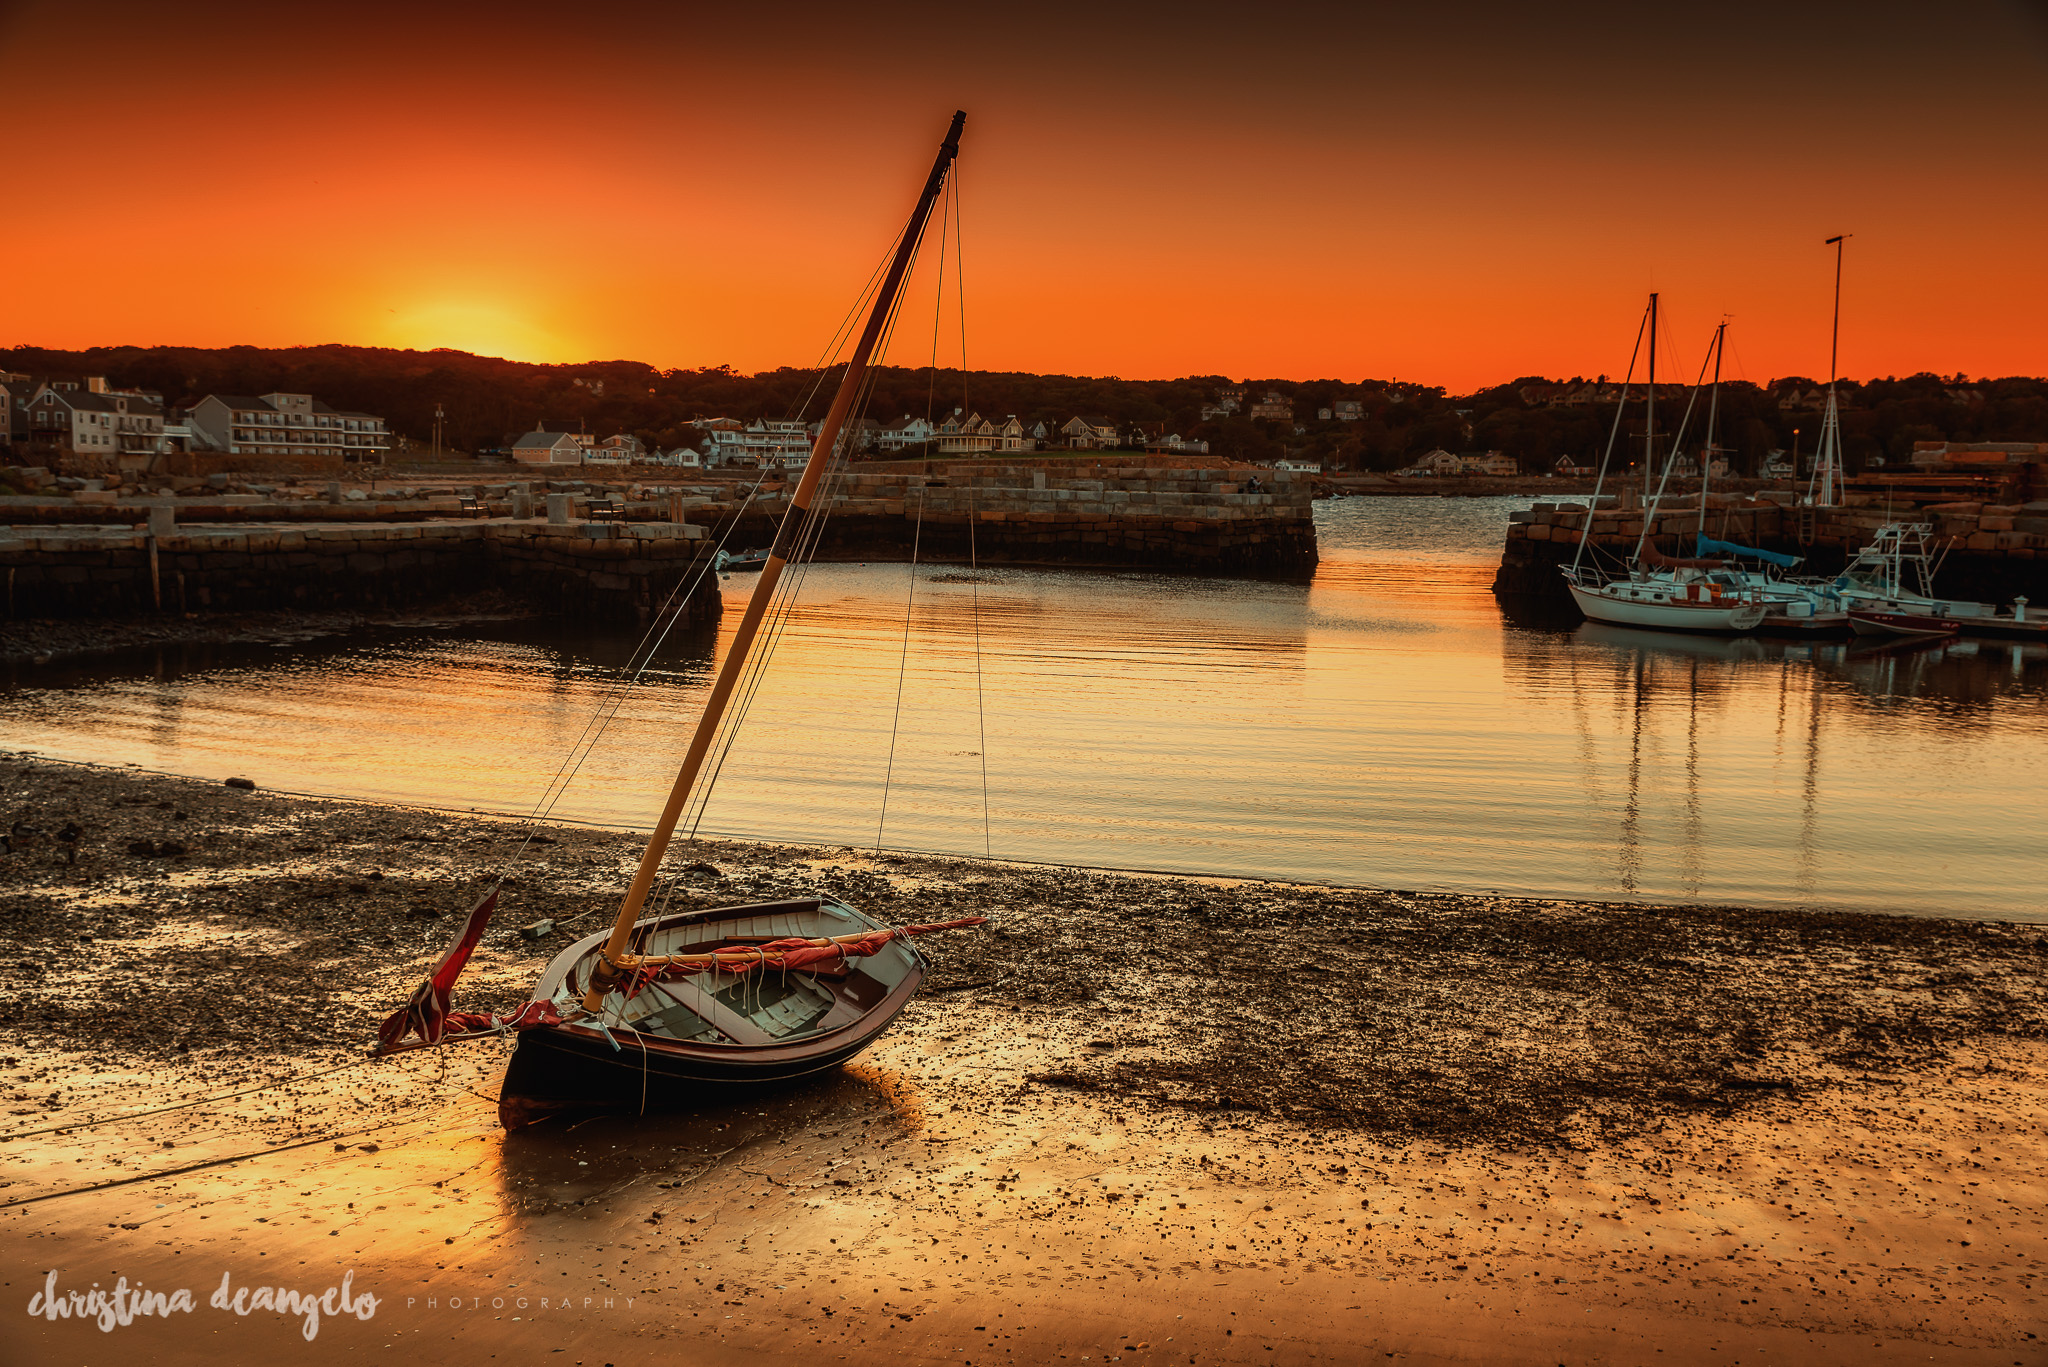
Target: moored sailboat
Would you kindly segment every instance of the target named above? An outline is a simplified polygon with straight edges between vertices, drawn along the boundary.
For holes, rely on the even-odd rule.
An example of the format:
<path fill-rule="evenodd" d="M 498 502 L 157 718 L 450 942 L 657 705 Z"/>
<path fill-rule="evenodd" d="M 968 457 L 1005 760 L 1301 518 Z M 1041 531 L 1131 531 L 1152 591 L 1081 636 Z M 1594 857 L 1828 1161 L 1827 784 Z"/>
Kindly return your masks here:
<path fill-rule="evenodd" d="M 1581 535 L 1573 562 L 1563 569 L 1573 601 L 1588 619 L 1617 625 L 1693 632 L 1738 633 L 1753 630 L 1765 620 L 1767 608 L 1761 596 L 1746 586 L 1724 559 L 1667 556 L 1649 541 L 1664 483 L 1661 479 L 1652 493 L 1647 482 L 1656 467 L 1655 362 L 1658 294 L 1650 294 L 1644 328 L 1648 336 L 1646 422 L 1644 447 L 1647 496 L 1642 533 L 1623 573 L 1606 573 L 1584 561 L 1588 539 Z M 1613 454 L 1634 369 L 1633 355 L 1591 505 L 1596 504 Z M 1719 348 L 1723 332 L 1717 331 L 1712 357 L 1718 369 Z"/>

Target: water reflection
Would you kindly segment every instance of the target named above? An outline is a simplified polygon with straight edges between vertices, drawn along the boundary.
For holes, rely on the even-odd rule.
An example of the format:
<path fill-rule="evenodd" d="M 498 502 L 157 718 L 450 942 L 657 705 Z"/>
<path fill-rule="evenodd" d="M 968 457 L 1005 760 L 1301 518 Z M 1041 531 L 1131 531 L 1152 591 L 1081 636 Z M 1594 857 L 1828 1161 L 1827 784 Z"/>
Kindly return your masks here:
<path fill-rule="evenodd" d="M 2048 806 L 2048 648 L 1966 640 L 1915 645 L 1687 637 L 1502 615 L 1487 590 L 1510 500 L 1342 499 L 1319 507 L 1324 561 L 1308 585 L 1124 573 L 919 568 L 905 646 L 907 565 L 815 566 L 703 821 L 708 833 L 871 845 L 886 780 L 888 845 L 980 854 L 986 768 L 990 841 L 996 855 L 1085 864 L 1502 892 L 2041 916 L 2035 859 Z M 202 648 L 17 672 L 0 698 L 0 744 L 213 777 L 246 771 L 269 787 L 524 811 L 618 685 L 632 636 L 559 623 L 525 623 L 276 647 Z M 561 815 L 627 826 L 651 819 L 737 612 L 717 630 L 672 636 L 640 682 L 623 693 L 600 746 L 558 809 Z"/>

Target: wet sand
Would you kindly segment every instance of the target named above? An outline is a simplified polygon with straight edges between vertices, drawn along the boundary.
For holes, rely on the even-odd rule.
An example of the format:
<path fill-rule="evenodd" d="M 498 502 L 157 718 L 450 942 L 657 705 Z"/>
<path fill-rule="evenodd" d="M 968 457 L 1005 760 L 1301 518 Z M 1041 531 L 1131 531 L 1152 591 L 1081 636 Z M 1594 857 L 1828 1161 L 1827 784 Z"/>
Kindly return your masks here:
<path fill-rule="evenodd" d="M 700 843 L 691 895 L 707 905 L 823 887 L 895 920 L 990 913 L 988 930 L 937 940 L 931 987 L 863 1062 L 830 1079 L 651 1116 L 595 1116 L 500 1132 L 493 1105 L 506 1047 L 493 1042 L 367 1063 L 360 1051 L 519 835 L 507 822 L 273 795 L 0 757 L 0 820 L 29 830 L 0 861 L 1 1018 L 0 1359 L 11 1363 L 393 1359 L 597 1363 L 819 1359 L 852 1362 L 2044 1362 L 2042 1301 L 2048 936 L 2039 926 L 1519 901 L 1182 879 L 762 845 Z M 458 991 L 458 1005 L 511 1003 L 554 949 L 606 913 L 637 840 L 615 832 L 550 827 L 512 871 L 506 910 Z M 53 1268 L 61 1291 L 129 1282 L 194 1292 L 195 1311 L 111 1329 L 26 1314 Z M 322 1292 L 347 1274 L 380 1301 L 369 1320 L 243 1315 L 207 1304 L 221 1278 Z M 513 927 L 581 912 L 585 918 L 535 946 Z M 332 1069 L 289 1088 L 223 1093 Z"/>

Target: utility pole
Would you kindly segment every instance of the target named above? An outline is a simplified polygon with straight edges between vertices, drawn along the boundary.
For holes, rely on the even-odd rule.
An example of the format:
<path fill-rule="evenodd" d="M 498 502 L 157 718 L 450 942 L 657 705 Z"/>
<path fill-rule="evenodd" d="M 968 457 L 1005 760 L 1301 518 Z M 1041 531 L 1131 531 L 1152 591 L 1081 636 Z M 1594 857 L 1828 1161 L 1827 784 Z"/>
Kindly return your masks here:
<path fill-rule="evenodd" d="M 433 457 L 437 463 L 440 459 L 442 447 L 444 416 L 442 405 L 437 402 L 434 418 L 434 434 Z"/>

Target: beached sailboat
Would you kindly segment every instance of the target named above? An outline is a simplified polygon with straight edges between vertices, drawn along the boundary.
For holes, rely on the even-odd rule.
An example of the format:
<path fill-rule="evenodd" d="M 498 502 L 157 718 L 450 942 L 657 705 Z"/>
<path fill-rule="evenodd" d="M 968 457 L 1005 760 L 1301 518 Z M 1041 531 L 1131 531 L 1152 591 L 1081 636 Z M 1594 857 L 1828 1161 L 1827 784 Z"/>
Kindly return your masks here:
<path fill-rule="evenodd" d="M 517 1034 L 500 1101 L 500 1117 L 509 1129 L 566 1104 L 650 1105 L 670 1085 L 779 1080 L 834 1067 L 867 1047 L 894 1021 L 924 978 L 926 963 L 911 938 L 930 932 L 979 925 L 985 918 L 969 917 L 932 925 L 889 927 L 832 898 L 812 898 L 709 909 L 647 911 L 666 853 L 726 714 L 785 566 L 814 550 L 820 481 L 834 457 L 840 432 L 865 389 L 870 361 L 887 328 L 933 208 L 957 155 L 965 114 L 956 113 L 875 298 L 710 692 L 674 783 L 611 928 L 565 947 L 546 967 L 525 1005 L 497 1016 L 451 1011 L 451 989 L 497 907 L 495 888 L 474 908 L 431 975 L 381 1028 L 376 1053 L 388 1053 L 462 1040 Z"/>

